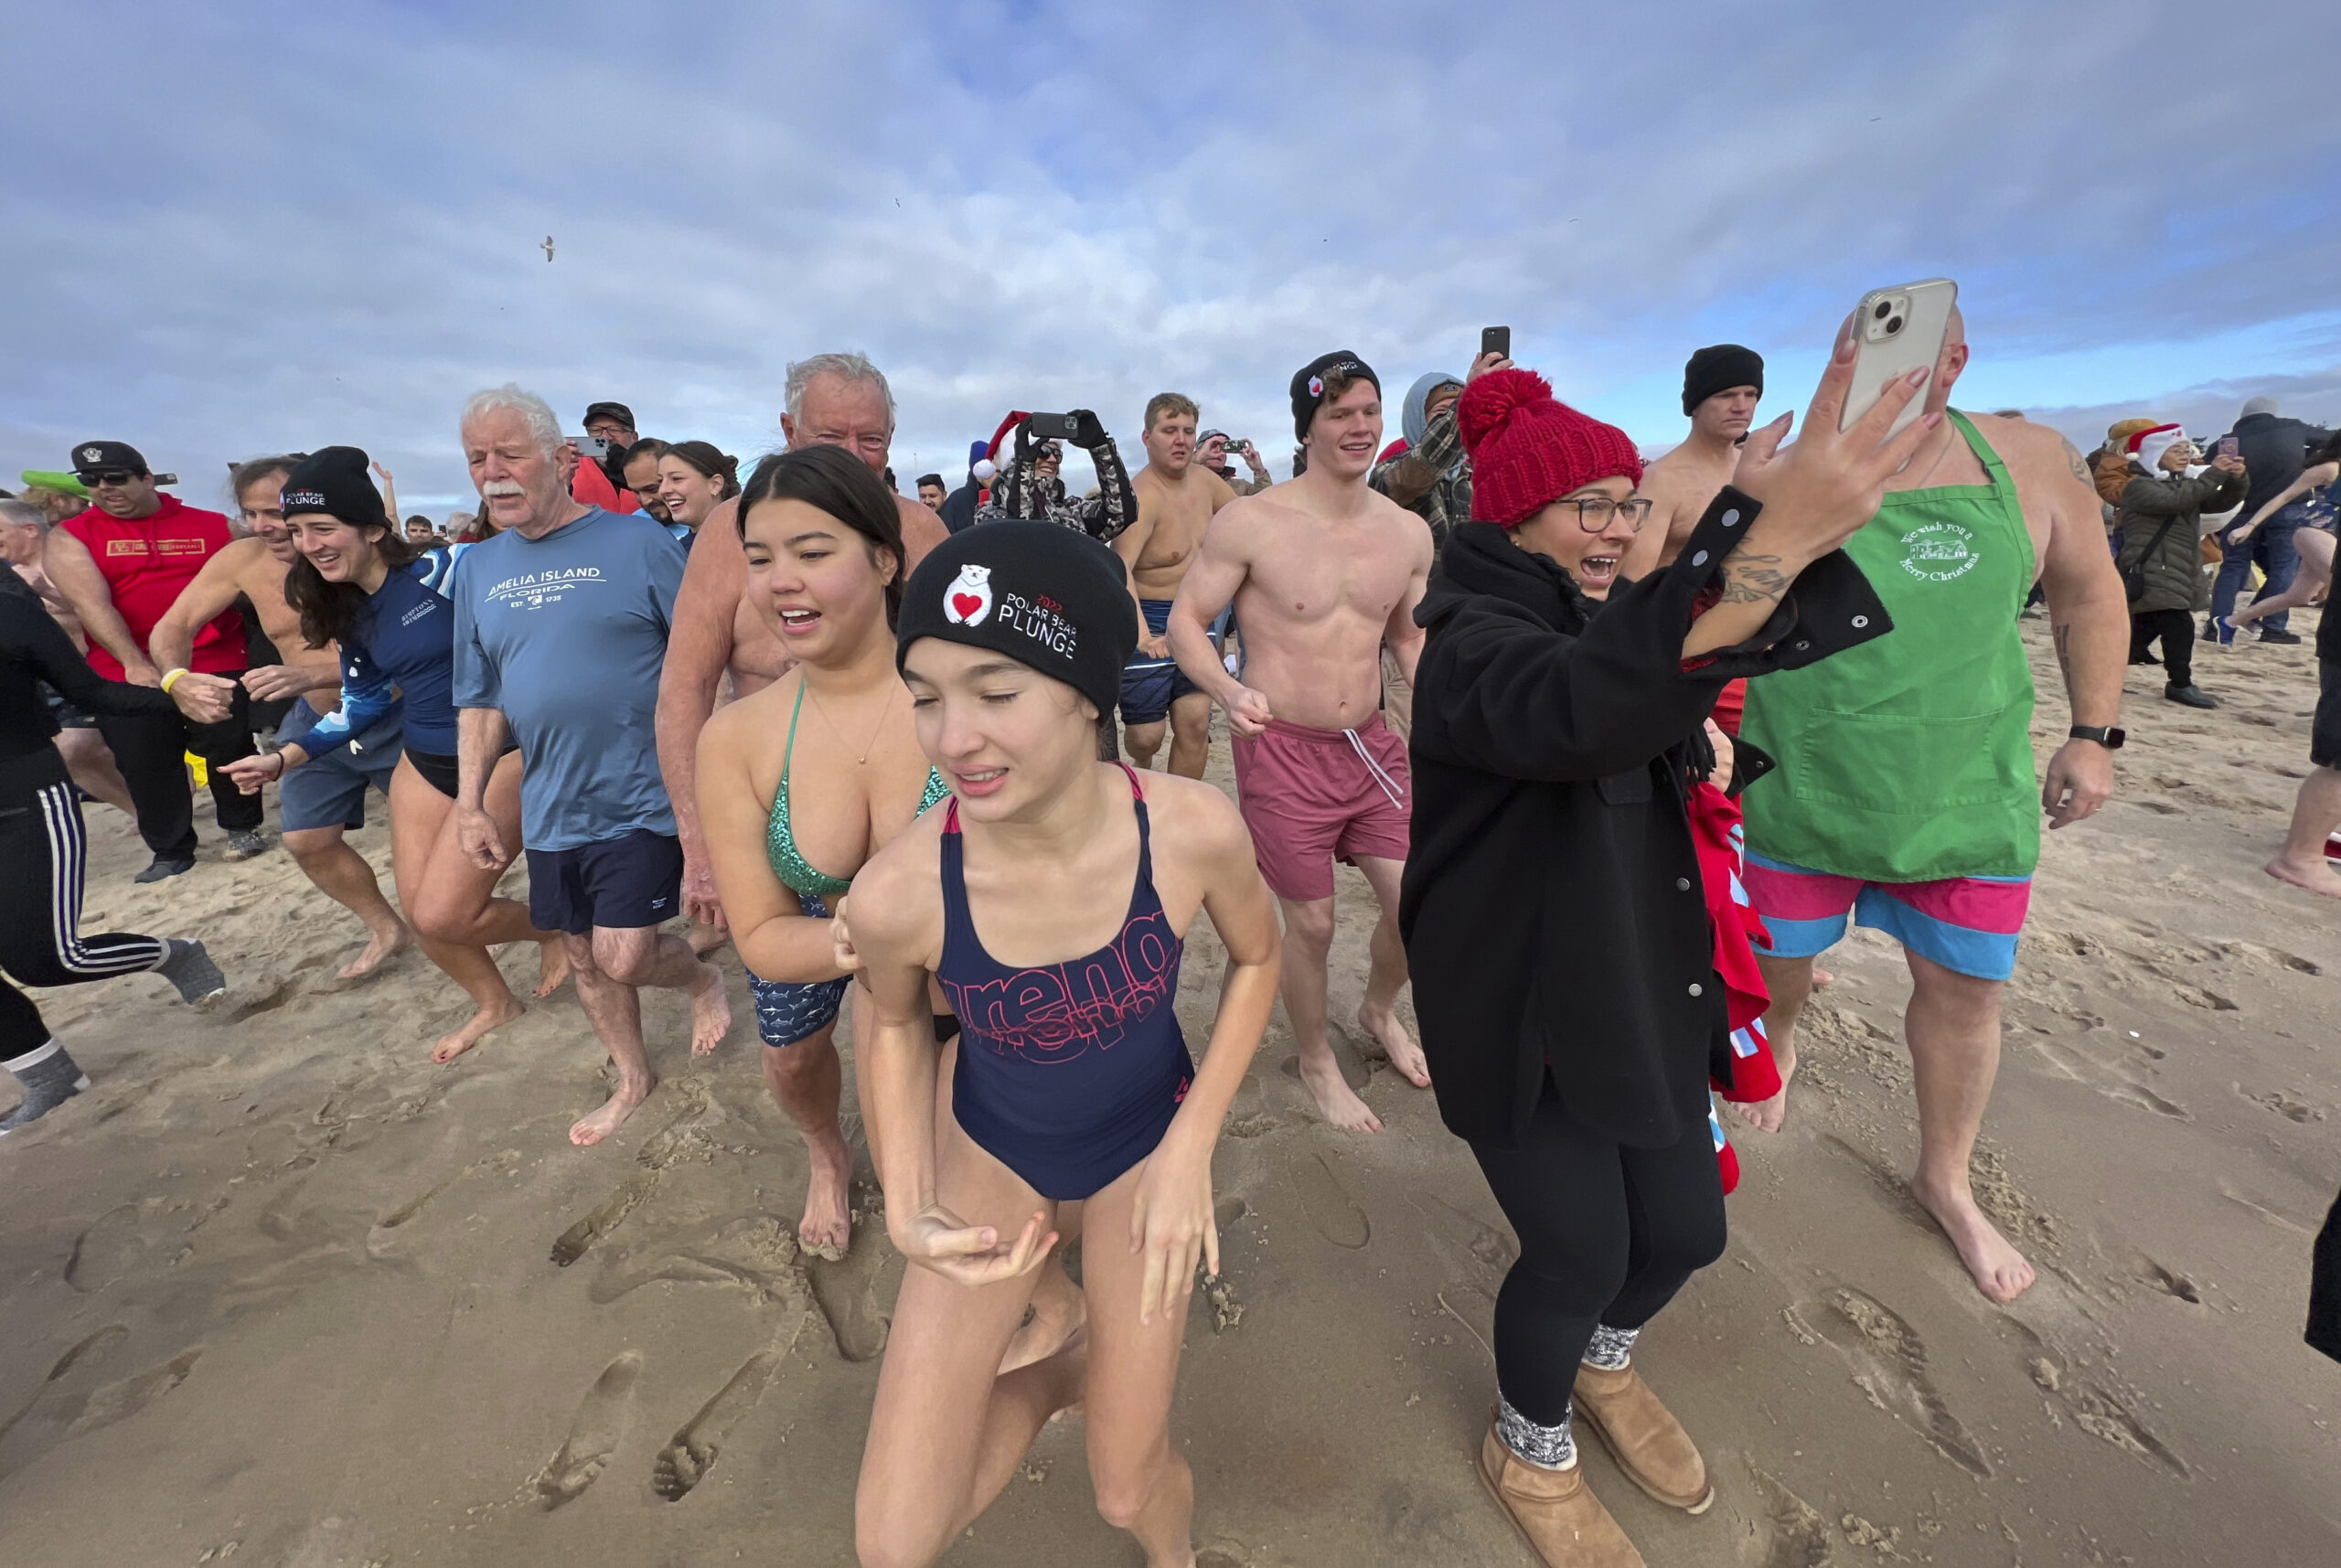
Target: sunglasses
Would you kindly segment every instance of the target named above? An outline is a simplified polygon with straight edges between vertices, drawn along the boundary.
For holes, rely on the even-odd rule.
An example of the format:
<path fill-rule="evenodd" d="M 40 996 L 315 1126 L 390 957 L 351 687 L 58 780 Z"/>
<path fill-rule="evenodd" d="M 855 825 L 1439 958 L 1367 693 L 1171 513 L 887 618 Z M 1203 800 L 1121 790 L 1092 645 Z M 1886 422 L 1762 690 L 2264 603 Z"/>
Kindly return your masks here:
<path fill-rule="evenodd" d="M 92 485 L 119 487 L 128 485 L 133 479 L 143 476 L 125 470 L 111 469 L 105 471 L 83 475 L 85 483 Z"/>

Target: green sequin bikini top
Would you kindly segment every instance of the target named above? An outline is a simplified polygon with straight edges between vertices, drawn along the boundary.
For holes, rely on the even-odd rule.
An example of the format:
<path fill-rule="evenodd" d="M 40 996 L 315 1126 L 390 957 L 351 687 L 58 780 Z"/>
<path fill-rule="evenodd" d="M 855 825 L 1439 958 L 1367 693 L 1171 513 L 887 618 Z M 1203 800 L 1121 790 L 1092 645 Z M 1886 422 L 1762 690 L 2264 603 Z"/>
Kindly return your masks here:
<path fill-rule="evenodd" d="M 767 827 L 767 858 L 776 876 L 786 886 L 801 895 L 825 899 L 841 897 L 850 890 L 850 879 L 835 878 L 812 867 L 797 849 L 789 823 L 789 769 L 793 755 L 794 740 L 806 692 L 801 677 L 784 755 L 783 772 L 775 792 Z M 938 771 L 932 768 L 917 810 L 922 814 L 948 795 L 949 787 Z"/>

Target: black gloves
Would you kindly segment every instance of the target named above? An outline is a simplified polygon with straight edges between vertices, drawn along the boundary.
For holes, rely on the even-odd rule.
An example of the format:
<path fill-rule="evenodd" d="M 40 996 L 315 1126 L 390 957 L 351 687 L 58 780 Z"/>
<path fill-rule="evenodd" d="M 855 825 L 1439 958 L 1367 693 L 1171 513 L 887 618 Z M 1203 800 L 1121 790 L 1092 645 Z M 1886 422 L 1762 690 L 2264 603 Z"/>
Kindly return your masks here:
<path fill-rule="evenodd" d="M 1086 450 L 1094 451 L 1110 439 L 1098 418 L 1092 411 L 1082 409 L 1069 411 L 1075 421 L 1074 432 L 1071 438 L 1074 443 Z"/>

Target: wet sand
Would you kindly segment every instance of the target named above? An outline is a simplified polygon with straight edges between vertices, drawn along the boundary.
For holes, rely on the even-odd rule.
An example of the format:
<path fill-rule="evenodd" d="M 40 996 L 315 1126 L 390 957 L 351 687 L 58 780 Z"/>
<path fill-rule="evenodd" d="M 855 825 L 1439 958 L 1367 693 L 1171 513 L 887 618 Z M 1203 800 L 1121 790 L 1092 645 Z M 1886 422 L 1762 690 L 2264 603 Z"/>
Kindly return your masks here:
<path fill-rule="evenodd" d="M 850 1256 L 832 1265 L 796 1252 L 805 1157 L 757 1075 L 752 1012 L 729 951 L 738 1022 L 716 1058 L 693 1062 L 679 995 L 645 1001 L 658 1092 L 610 1143 L 580 1151 L 562 1135 L 607 1093 L 597 1046 L 567 990 L 448 1068 L 429 1063 L 430 1042 L 466 1015 L 462 996 L 411 951 L 366 982 L 332 979 L 364 934 L 278 852 L 226 865 L 211 828 L 196 874 L 150 889 L 128 882 L 145 857 L 123 818 L 94 806 L 89 924 L 205 935 L 232 987 L 208 1015 L 144 976 L 38 997 L 96 1087 L 0 1148 L 9 1217 L 0 1228 L 0 1561 L 315 1568 L 390 1564 L 835 1564 L 850 1561 L 851 1488 L 899 1273 L 868 1189 Z M 1986 1205 L 2040 1265 L 2040 1283 L 2006 1309 L 1980 1297 L 1902 1186 L 1914 1145 L 1899 955 L 1866 933 L 1835 953 L 1784 1133 L 1735 1133 L 1745 1168 L 1729 1250 L 1647 1334 L 1640 1361 L 1706 1449 L 1719 1501 L 1695 1520 L 1648 1502 L 1590 1442 L 1589 1476 L 1654 1565 L 2323 1563 L 2341 1553 L 2341 1370 L 2300 1344 L 2309 1241 L 2341 1176 L 2341 1054 L 2330 1048 L 2341 909 L 2263 877 L 2304 763 L 2315 668 L 2306 646 L 2199 656 L 2198 681 L 2227 706 L 2201 714 L 2162 702 L 2158 669 L 2133 669 L 2120 794 L 2097 821 L 2050 839 L 2006 1019 L 2006 1056 L 1979 1168 Z M 1208 1568 L 1530 1563 L 1479 1488 L 1470 1461 L 1492 1394 L 1487 1325 L 1513 1239 L 1429 1098 L 1338 1040 L 1384 1135 L 1337 1135 L 1313 1116 L 1279 1012 L 1218 1155 L 1225 1279 L 1194 1299 L 1174 1434 L 1198 1472 L 1198 1542 Z M 966 1568 L 1141 1561 L 1092 1510 L 1077 1421 L 1065 1421 L 946 1562 Z M 1332 1013 L 1352 1017 L 1363 982 L 1370 896 L 1345 870 Z M 1180 1006 L 1200 1041 L 1222 955 L 1199 924 Z M 388 878 L 388 837 L 378 821 L 352 839 Z M 2065 727 L 2056 697 L 2035 727 L 2044 758 Z M 2043 621 L 2025 623 L 2036 671 L 2053 682 Z M 524 995 L 534 951 L 503 957 Z"/>

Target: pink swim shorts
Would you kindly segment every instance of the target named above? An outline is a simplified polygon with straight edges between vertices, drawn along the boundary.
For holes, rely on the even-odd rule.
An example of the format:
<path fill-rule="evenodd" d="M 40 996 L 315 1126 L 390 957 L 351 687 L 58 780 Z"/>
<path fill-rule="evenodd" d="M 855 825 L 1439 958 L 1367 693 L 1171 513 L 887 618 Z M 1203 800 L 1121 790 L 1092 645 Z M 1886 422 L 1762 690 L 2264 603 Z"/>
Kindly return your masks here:
<path fill-rule="evenodd" d="M 1266 882 L 1279 898 L 1299 902 L 1331 898 L 1334 891 L 1332 860 L 1372 857 L 1403 861 L 1409 850 L 1411 784 L 1405 743 L 1376 713 L 1356 730 L 1321 730 L 1273 720 L 1259 737 L 1235 737 L 1232 748 L 1242 812 Z"/>

